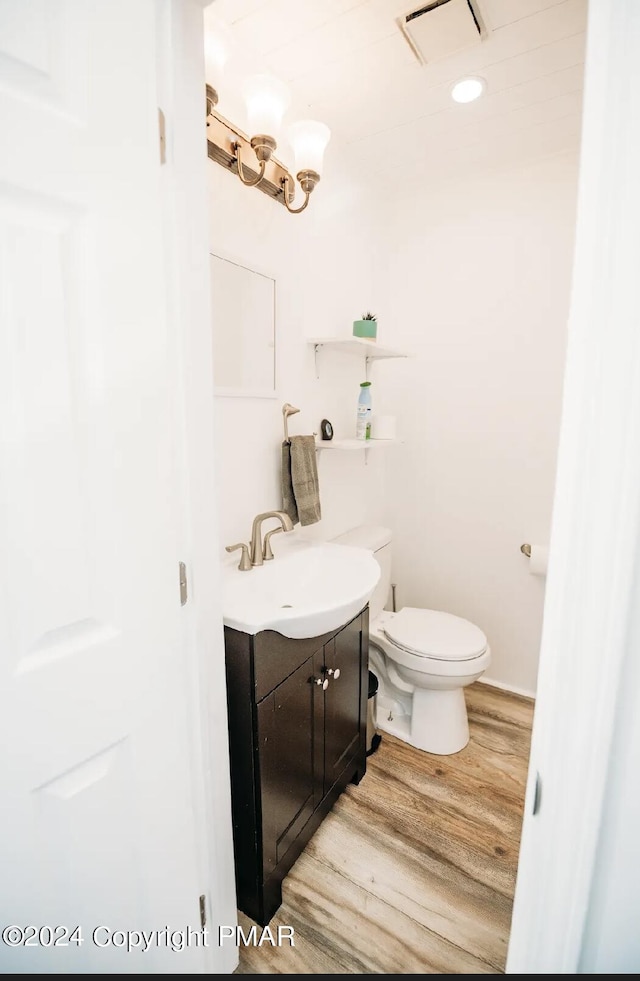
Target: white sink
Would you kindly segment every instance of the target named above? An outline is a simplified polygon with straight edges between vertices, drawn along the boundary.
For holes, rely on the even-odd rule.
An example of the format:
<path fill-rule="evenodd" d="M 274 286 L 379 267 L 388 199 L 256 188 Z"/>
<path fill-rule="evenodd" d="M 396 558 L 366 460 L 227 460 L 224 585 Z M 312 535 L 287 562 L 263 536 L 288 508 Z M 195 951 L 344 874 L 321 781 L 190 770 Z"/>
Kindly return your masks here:
<path fill-rule="evenodd" d="M 225 625 L 250 634 L 270 629 L 290 638 L 314 637 L 344 625 L 362 609 L 371 596 L 380 577 L 380 568 L 372 553 L 365 549 L 330 543 L 300 541 L 293 532 L 274 537 L 271 542 L 275 558 L 249 571 L 240 571 L 237 567 L 237 552 L 233 564 L 225 564 L 223 574 L 223 617 Z"/>

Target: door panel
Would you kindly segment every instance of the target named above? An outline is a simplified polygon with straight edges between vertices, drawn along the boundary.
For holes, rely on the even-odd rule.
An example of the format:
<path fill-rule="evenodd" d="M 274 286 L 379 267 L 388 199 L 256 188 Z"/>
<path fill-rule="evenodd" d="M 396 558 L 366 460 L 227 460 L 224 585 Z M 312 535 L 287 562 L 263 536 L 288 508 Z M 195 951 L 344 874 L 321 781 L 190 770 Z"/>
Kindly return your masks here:
<path fill-rule="evenodd" d="M 316 702 L 321 702 L 322 689 L 314 684 L 314 660 L 313 655 L 258 705 L 258 736 L 260 751 L 260 777 L 262 801 L 264 845 L 264 872 L 267 876 L 276 866 L 313 812 L 317 781 L 323 778 L 316 773 L 316 731 L 315 726 Z"/>
<path fill-rule="evenodd" d="M 184 655 L 181 649 L 177 527 L 176 380 L 165 306 L 156 87 L 156 5 L 149 0 L 2 0 L 0 7 L 0 127 L 5 138 L 0 163 L 0 733 L 2 748 L 1 868 L 12 889 L 1 890 L 0 909 L 4 923 L 84 926 L 83 947 L 2 949 L 5 969 L 168 971 L 192 972 L 204 963 L 204 950 L 150 949 L 141 960 L 114 946 L 98 949 L 90 941 L 91 930 L 100 924 L 127 930 L 197 927 L 199 884 L 189 770 L 190 752 Z"/>
<path fill-rule="evenodd" d="M 0 84 L 3 90 L 20 100 L 27 99 L 45 110 L 54 112 L 76 122 L 82 122 L 87 111 L 87 85 L 81 86 L 79 81 L 86 81 L 86 65 L 87 49 L 80 44 L 87 36 L 86 17 L 91 8 L 87 2 L 84 9 L 72 0 L 2 0 L 0 7 Z"/>
<path fill-rule="evenodd" d="M 325 675 L 329 682 L 325 695 L 325 794 L 329 790 L 358 748 L 360 736 L 361 690 L 361 668 L 362 618 L 358 617 L 338 633 L 324 649 Z"/>

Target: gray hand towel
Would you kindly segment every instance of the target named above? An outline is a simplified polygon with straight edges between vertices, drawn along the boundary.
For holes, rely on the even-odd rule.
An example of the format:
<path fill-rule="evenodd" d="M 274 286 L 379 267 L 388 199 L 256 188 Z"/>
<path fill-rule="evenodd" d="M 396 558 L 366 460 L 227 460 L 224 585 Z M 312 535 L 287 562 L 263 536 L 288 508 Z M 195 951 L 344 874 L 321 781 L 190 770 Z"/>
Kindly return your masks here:
<path fill-rule="evenodd" d="M 283 443 L 283 463 L 282 474 L 283 508 L 289 515 L 294 524 L 298 519 L 303 527 L 321 520 L 321 509 L 319 495 L 319 486 L 317 469 L 315 436 L 292 436 L 289 444 Z"/>
<path fill-rule="evenodd" d="M 282 446 L 281 485 L 282 489 L 282 510 L 286 512 L 290 518 L 294 525 L 299 521 L 299 517 L 293 488 L 291 468 L 291 445 L 289 441 L 283 441 Z"/>

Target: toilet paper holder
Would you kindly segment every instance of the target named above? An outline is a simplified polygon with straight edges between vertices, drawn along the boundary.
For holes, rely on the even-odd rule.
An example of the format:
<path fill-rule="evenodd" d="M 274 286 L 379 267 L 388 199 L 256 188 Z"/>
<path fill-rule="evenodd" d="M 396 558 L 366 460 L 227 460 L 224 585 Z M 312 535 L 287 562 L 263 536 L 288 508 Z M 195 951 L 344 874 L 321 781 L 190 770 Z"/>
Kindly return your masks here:
<path fill-rule="evenodd" d="M 520 550 L 528 559 L 528 570 L 531 575 L 538 576 L 547 576 L 547 571 L 549 550 L 548 546 L 536 545 L 527 544 L 521 545 Z"/>

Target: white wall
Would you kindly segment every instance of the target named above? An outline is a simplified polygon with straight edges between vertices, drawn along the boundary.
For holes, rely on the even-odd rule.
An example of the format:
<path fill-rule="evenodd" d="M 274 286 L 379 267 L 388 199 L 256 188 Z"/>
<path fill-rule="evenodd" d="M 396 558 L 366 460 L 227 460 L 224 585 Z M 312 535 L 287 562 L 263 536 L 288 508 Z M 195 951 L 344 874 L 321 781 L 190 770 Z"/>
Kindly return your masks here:
<path fill-rule="evenodd" d="M 381 312 L 388 342 L 415 352 L 410 362 L 389 362 L 383 409 L 396 412 L 406 443 L 389 478 L 386 520 L 395 532 L 394 553 L 399 606 L 425 606 L 448 611 L 476 622 L 487 634 L 494 657 L 486 678 L 529 693 L 535 691 L 545 580 L 529 575 L 527 558 L 519 551 L 521 543 L 548 543 L 558 434 L 575 215 L 577 158 L 563 155 L 514 171 L 419 191 L 390 208 L 382 247 L 388 255 L 388 293 Z"/>
<path fill-rule="evenodd" d="M 316 379 L 313 347 L 305 341 L 310 336 L 350 336 L 353 322 L 366 309 L 375 307 L 381 289 L 373 258 L 380 235 L 374 219 L 364 219 L 358 196 L 338 180 L 319 184 L 305 213 L 297 217 L 256 189 L 243 187 L 237 178 L 213 162 L 209 163 L 211 252 L 237 259 L 276 278 L 277 310 L 277 399 L 220 397 L 215 399 L 219 521 L 222 545 L 249 540 L 252 518 L 259 512 L 281 507 L 280 480 L 280 451 L 282 439 L 282 404 L 288 401 L 302 410 L 288 421 L 291 435 L 318 432 L 325 416 L 333 422 L 336 438 L 355 435 L 356 406 L 360 381 L 364 380 L 364 361 L 323 352 L 318 360 L 320 379 Z M 380 521 L 383 506 L 385 461 L 371 454 L 366 466 L 363 453 L 319 452 L 318 458 L 323 521 L 304 530 L 308 537 L 327 539 L 363 521 Z"/>
<path fill-rule="evenodd" d="M 222 545 L 248 540 L 253 515 L 280 506 L 281 405 L 287 400 L 302 410 L 290 419 L 290 433 L 317 432 L 323 416 L 333 421 L 336 437 L 353 435 L 359 382 L 364 379 L 364 362 L 323 350 L 318 356 L 319 380 L 308 336 L 350 336 L 352 322 L 367 308 L 379 313 L 378 342 L 410 351 L 411 359 L 373 364 L 374 410 L 395 414 L 404 444 L 374 455 L 330 452 L 318 453 L 323 520 L 303 533 L 326 540 L 362 521 L 385 522 L 394 530 L 394 571 L 399 603 L 447 610 L 477 622 L 489 637 L 494 659 L 486 678 L 519 690 L 535 692 L 545 580 L 531 575 L 521 543 L 548 543 L 558 431 L 575 213 L 577 162 L 572 154 L 533 163 L 528 169 L 483 176 L 471 181 L 420 190 L 392 206 L 358 193 L 338 175 L 318 187 L 305 214 L 295 217 L 257 190 L 247 188 L 213 162 L 209 163 L 211 251 L 273 274 L 277 282 L 277 399 L 216 398 L 218 501 Z"/>

